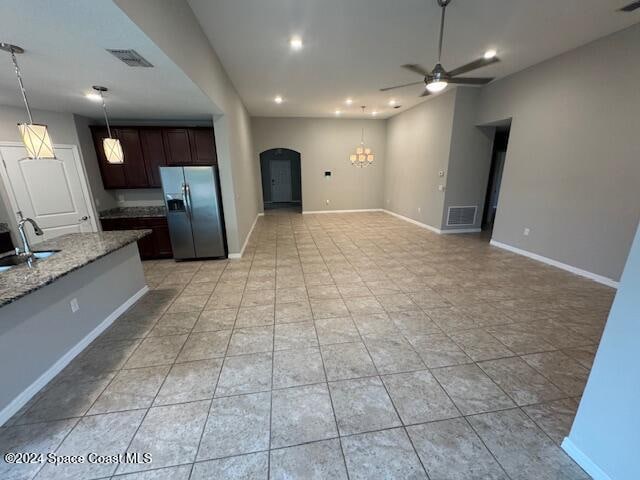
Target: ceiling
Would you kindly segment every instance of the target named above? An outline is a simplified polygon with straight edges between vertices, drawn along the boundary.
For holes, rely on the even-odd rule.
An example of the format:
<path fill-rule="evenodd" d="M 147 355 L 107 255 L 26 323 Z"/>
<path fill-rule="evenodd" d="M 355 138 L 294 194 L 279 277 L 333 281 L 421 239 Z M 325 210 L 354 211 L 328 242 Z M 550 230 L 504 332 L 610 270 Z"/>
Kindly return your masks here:
<path fill-rule="evenodd" d="M 430 69 L 436 62 L 440 10 L 434 0 L 188 0 L 250 113 L 259 116 L 333 116 L 337 108 L 346 116 L 360 116 L 359 105 L 368 105 L 368 111 L 377 110 L 383 119 L 424 100 L 418 98 L 422 85 L 384 93 L 377 91 L 381 87 L 421 80 L 419 76 L 399 68 L 404 63 L 420 63 Z M 443 66 L 449 70 L 481 56 L 486 49 L 495 48 L 503 62 L 477 71 L 472 75 L 503 77 L 640 21 L 640 12 L 622 13 L 615 11 L 631 0 L 453 0 L 448 8 L 444 43 Z M 301 35 L 305 46 L 299 53 L 290 51 L 288 41 L 292 35 Z M 396 111 L 387 105 L 393 97 L 403 108 Z M 279 106 L 272 100 L 280 94 L 285 100 Z M 354 98 L 353 106 L 347 107 L 343 102 L 348 97 Z"/>
<path fill-rule="evenodd" d="M 26 52 L 18 57 L 29 99 L 32 108 L 77 113 L 98 119 L 103 114 L 99 105 L 84 98 L 84 94 L 91 91 L 91 86 L 97 84 L 109 87 L 107 101 L 110 117 L 127 119 L 210 119 L 212 113 L 217 113 L 208 99 L 183 72 L 168 59 L 111 0 L 23 0 L 18 7 L 15 2 L 0 2 L 0 17 L 2 21 L 0 41 L 20 45 Z M 0 105 L 23 105 L 9 54 L 0 51 Z M 155 68 L 131 68 L 106 52 L 106 48 L 133 48 L 153 64 Z"/>

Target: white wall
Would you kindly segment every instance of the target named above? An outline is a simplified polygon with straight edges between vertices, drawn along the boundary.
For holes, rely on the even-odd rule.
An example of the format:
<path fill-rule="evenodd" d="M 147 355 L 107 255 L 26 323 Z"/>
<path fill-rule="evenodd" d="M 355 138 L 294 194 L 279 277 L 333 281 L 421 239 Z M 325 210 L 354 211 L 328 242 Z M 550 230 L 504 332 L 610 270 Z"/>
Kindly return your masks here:
<path fill-rule="evenodd" d="M 638 229 L 597 353 L 578 411 L 568 438 L 563 444 L 564 449 L 596 480 L 637 480 L 640 476 L 640 464 L 638 457 L 640 445 L 640 363 L 637 358 L 640 347 L 640 324 L 638 320 L 640 309 L 640 233 Z"/>
<path fill-rule="evenodd" d="M 438 185 L 445 185 L 446 179 L 438 176 L 440 170 L 447 172 L 451 147 L 456 91 L 451 90 L 432 98 L 388 120 L 384 199 L 384 204 L 386 209 L 439 229 L 442 224 L 442 216 L 444 201 L 444 192 L 438 191 Z"/>
<path fill-rule="evenodd" d="M 640 25 L 636 25 L 491 84 L 482 90 L 476 123 L 481 124 L 512 118 L 511 130 L 493 236 L 495 240 L 616 280 L 620 277 L 640 215 L 640 143 L 637 126 L 640 115 Z M 523 236 L 524 227 L 532 229 L 529 236 Z"/>
<path fill-rule="evenodd" d="M 385 166 L 386 121 L 381 120 L 363 120 L 308 118 L 254 117 L 252 123 L 254 149 L 253 158 L 259 167 L 259 153 L 274 148 L 286 148 L 298 151 L 301 155 L 302 197 L 304 211 L 344 210 L 349 209 L 377 209 L 383 207 L 384 172 Z M 376 157 L 373 165 L 362 168 L 354 167 L 349 160 L 349 156 L 360 143 L 363 126 L 365 130 L 365 144 L 372 148 Z M 325 177 L 324 171 L 332 171 L 331 177 Z"/>
<path fill-rule="evenodd" d="M 212 113 L 215 117 L 214 121 L 227 239 L 230 253 L 239 253 L 247 238 L 262 203 L 258 162 L 253 157 L 249 115 L 206 36 L 202 30 L 193 12 L 186 2 L 169 0 L 114 0 L 117 4 L 145 33 L 212 101 Z"/>

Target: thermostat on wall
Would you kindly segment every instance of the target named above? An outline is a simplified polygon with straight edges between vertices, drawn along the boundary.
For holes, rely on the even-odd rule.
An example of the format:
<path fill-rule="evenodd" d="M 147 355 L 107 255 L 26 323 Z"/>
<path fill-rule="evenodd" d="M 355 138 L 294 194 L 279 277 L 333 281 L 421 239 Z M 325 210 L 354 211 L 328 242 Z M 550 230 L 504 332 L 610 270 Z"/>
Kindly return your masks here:
<path fill-rule="evenodd" d="M 332 174 L 332 172 L 330 171 L 325 171 L 324 174 L 325 177 L 330 177 Z"/>

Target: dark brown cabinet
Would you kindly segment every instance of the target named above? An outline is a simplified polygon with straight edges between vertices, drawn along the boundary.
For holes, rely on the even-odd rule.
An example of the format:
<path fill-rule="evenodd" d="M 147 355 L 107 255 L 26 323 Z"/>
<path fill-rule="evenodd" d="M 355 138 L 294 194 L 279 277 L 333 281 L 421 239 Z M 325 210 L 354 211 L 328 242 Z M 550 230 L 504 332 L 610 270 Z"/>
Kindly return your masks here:
<path fill-rule="evenodd" d="M 159 167 L 167 164 L 161 129 L 144 129 L 140 131 L 140 137 L 146 171 L 148 182 L 148 186 L 152 188 L 161 188 L 161 183 Z"/>
<path fill-rule="evenodd" d="M 100 220 L 104 231 L 117 230 L 125 230 L 148 229 L 153 230 L 151 234 L 139 240 L 138 245 L 140 256 L 143 259 L 171 258 L 173 254 L 171 247 L 168 225 L 166 218 L 162 217 L 145 217 L 141 218 L 126 218 L 104 219 Z"/>
<path fill-rule="evenodd" d="M 214 133 L 213 129 L 208 127 L 153 127 L 119 126 L 112 128 L 112 135 L 121 141 L 125 159 L 124 164 L 111 164 L 106 161 L 101 140 L 108 135 L 105 127 L 95 126 L 91 129 L 105 189 L 150 188 L 161 188 L 159 167 L 165 165 L 179 166 L 190 165 L 217 165 L 217 160 Z"/>
<path fill-rule="evenodd" d="M 145 166 L 143 154 L 140 141 L 140 136 L 137 129 L 129 128 L 115 128 L 112 130 L 115 137 L 120 140 L 124 155 L 125 161 L 123 164 L 126 183 L 127 187 L 136 186 L 149 186 L 147 172 Z"/>
<path fill-rule="evenodd" d="M 217 163 L 217 156 L 215 146 L 215 141 L 212 130 L 207 128 L 192 128 L 190 131 L 191 161 L 193 164 L 200 165 L 213 165 Z"/>
<path fill-rule="evenodd" d="M 164 129 L 163 133 L 168 165 L 187 165 L 192 163 L 191 148 L 189 138 L 189 130 L 185 128 L 173 128 L 169 129 Z"/>

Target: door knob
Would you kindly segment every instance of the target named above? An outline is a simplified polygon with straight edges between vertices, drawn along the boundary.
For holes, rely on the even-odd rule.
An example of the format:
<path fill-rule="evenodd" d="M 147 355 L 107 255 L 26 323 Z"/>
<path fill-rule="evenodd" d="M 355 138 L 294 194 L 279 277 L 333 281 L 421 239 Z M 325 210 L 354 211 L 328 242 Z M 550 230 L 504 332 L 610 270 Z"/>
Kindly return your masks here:
<path fill-rule="evenodd" d="M 86 221 L 90 218 L 88 216 L 84 216 L 79 219 L 80 222 L 85 221 Z"/>

